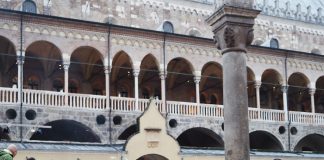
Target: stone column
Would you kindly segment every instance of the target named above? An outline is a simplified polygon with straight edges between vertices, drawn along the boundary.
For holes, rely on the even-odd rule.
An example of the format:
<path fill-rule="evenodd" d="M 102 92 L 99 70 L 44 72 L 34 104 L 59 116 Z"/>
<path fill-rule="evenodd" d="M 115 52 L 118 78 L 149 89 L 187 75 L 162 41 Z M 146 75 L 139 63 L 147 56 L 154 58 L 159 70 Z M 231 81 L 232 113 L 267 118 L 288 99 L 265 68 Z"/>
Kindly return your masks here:
<path fill-rule="evenodd" d="M 104 70 L 105 76 L 105 82 L 106 98 L 106 109 L 109 109 L 110 107 L 110 71 L 109 67 L 105 66 Z"/>
<path fill-rule="evenodd" d="M 194 79 L 196 91 L 196 102 L 199 107 L 200 101 L 200 86 L 199 86 L 201 78 L 200 76 L 195 76 Z"/>
<path fill-rule="evenodd" d="M 161 92 L 162 108 L 162 113 L 166 113 L 166 87 L 165 83 L 166 75 L 164 73 L 160 73 L 161 85 Z"/>
<path fill-rule="evenodd" d="M 134 81 L 135 93 L 134 92 L 135 98 L 135 110 L 138 111 L 139 111 L 138 100 L 139 102 L 139 89 L 138 82 L 139 70 L 134 69 L 133 72 L 134 77 Z"/>
<path fill-rule="evenodd" d="M 65 63 L 63 64 L 64 70 L 64 85 L 65 101 L 65 106 L 68 106 L 68 101 L 69 85 L 69 69 L 70 63 Z"/>
<path fill-rule="evenodd" d="M 23 76 L 23 71 L 24 57 L 18 56 L 17 58 L 18 72 L 17 79 L 18 95 L 18 103 L 20 103 L 23 101 L 22 98 L 23 81 L 24 83 Z M 21 54 L 24 55 L 24 52 Z"/>
<path fill-rule="evenodd" d="M 287 98 L 288 86 L 282 86 L 283 98 L 283 105 L 285 116 L 285 120 L 287 123 L 289 119 L 288 118 L 288 105 Z"/>
<path fill-rule="evenodd" d="M 224 5 L 210 17 L 206 20 L 212 27 L 217 48 L 222 49 L 223 59 L 223 83 L 224 88 L 223 92 L 224 102 L 224 119 L 225 159 L 228 160 L 250 160 L 249 149 L 249 130 L 248 107 L 247 83 L 246 56 L 246 47 L 251 44 L 253 37 L 253 30 L 254 20 L 260 12 L 252 9 L 252 5 L 248 6 L 242 4 L 250 4 L 250 0 L 243 1 L 241 0 L 230 0 L 225 2 L 228 5 Z"/>
<path fill-rule="evenodd" d="M 261 119 L 261 113 L 260 98 L 260 92 L 261 82 L 259 82 L 257 81 L 255 85 L 256 93 L 257 108 L 258 110 L 258 119 Z"/>
<path fill-rule="evenodd" d="M 315 101 L 314 96 L 316 89 L 311 88 L 310 90 L 309 88 L 309 92 L 311 97 L 311 110 L 314 115 L 316 113 L 315 106 Z"/>

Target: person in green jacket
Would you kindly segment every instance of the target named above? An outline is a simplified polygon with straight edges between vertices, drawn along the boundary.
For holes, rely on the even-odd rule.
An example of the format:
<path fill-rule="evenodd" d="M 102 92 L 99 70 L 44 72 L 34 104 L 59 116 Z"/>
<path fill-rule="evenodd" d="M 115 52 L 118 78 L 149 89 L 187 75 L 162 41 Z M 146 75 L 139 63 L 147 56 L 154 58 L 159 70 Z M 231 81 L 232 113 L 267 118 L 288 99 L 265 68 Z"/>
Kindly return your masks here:
<path fill-rule="evenodd" d="M 13 144 L 11 144 L 7 147 L 8 148 L 1 151 L 0 152 L 0 160 L 13 160 L 13 156 L 14 158 L 17 153 L 17 147 Z"/>

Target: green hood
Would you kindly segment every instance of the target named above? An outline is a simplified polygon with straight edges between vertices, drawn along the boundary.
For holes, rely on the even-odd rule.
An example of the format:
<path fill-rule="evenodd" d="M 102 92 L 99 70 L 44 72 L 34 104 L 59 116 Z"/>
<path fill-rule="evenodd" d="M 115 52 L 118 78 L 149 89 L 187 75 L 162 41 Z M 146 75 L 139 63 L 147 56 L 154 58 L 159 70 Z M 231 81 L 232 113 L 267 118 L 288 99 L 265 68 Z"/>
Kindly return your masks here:
<path fill-rule="evenodd" d="M 8 152 L 10 151 L 3 150 L 1 151 L 0 152 L 0 157 L 4 155 L 8 155 L 13 156 Z"/>

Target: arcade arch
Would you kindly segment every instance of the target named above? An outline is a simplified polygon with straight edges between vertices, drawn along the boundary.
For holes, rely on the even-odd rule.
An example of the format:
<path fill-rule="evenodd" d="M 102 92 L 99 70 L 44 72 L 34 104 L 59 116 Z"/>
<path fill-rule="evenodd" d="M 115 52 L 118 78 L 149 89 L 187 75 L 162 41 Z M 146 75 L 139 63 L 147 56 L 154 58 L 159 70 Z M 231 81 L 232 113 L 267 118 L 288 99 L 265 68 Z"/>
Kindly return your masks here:
<path fill-rule="evenodd" d="M 323 135 L 315 134 L 310 134 L 301 139 L 297 144 L 294 149 L 296 151 L 309 151 L 313 152 L 324 153 L 324 137 Z"/>
<path fill-rule="evenodd" d="M 63 84 L 59 86 L 54 86 L 53 80 L 58 78 L 63 80 L 64 76 L 64 72 L 62 64 L 62 54 L 58 47 L 50 42 L 46 41 L 36 41 L 28 46 L 25 52 L 25 59 L 23 72 L 24 80 L 24 88 L 30 89 L 45 90 L 55 90 L 55 91 L 63 89 Z"/>
<path fill-rule="evenodd" d="M 202 71 L 201 70 L 202 75 L 200 83 L 200 95 L 201 103 L 214 104 L 223 104 L 223 87 L 222 66 L 219 64 L 215 62 L 209 62 L 203 66 Z"/>
<path fill-rule="evenodd" d="M 16 50 L 14 44 L 8 39 L 6 37 L 0 36 L 0 87 L 10 87 L 14 85 L 17 85 L 17 70 L 16 60 L 17 62 Z M 8 76 L 3 76 L 5 75 L 10 75 Z"/>
<path fill-rule="evenodd" d="M 265 131 L 254 131 L 249 134 L 250 142 L 250 149 L 256 150 L 271 151 L 283 151 L 283 147 L 279 140 L 273 135 Z"/>
<path fill-rule="evenodd" d="M 308 87 L 309 81 L 307 77 L 304 74 L 300 73 L 294 73 L 289 77 L 288 82 L 288 86 L 289 84 L 288 91 L 288 107 L 290 111 L 296 111 L 311 112 L 311 103 L 309 91 Z"/>
<path fill-rule="evenodd" d="M 260 104 L 262 108 L 275 109 L 283 109 L 283 97 L 281 89 L 282 79 L 281 75 L 275 70 L 271 69 L 268 69 L 263 72 L 261 80 L 260 95 Z"/>

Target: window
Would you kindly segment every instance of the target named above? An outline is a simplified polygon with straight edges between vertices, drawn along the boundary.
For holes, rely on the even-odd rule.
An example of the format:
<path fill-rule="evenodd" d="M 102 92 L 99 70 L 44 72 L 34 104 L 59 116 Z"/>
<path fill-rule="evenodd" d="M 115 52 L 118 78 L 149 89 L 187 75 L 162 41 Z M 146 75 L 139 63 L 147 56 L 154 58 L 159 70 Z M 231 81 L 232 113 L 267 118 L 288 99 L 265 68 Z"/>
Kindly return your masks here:
<path fill-rule="evenodd" d="M 22 7 L 22 11 L 32 13 L 37 13 L 37 10 L 35 2 L 31 0 L 25 0 L 23 3 Z"/>
<path fill-rule="evenodd" d="M 270 41 L 270 48 L 279 48 L 279 43 L 277 39 L 272 38 Z"/>
<path fill-rule="evenodd" d="M 174 33 L 174 29 L 172 23 L 168 21 L 166 21 L 165 23 L 164 21 L 163 27 L 163 31 L 169 33 Z"/>

